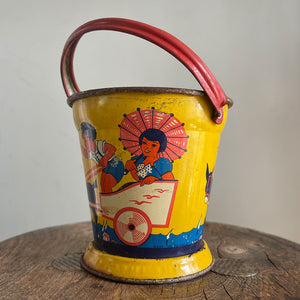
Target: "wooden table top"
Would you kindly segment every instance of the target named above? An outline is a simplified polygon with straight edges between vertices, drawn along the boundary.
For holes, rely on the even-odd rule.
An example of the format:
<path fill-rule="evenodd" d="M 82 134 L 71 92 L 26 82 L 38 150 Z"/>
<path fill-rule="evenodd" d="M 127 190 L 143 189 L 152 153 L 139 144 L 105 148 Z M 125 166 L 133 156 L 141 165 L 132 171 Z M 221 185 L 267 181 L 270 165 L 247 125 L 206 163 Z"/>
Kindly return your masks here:
<path fill-rule="evenodd" d="M 278 237 L 239 227 L 215 223 L 206 223 L 205 238 L 215 259 L 214 267 L 206 275 L 184 282 L 159 285 L 139 285 L 119 283 L 98 278 L 81 269 L 79 260 L 92 237 L 92 228 L 90 223 L 86 222 L 43 229 L 18 236 L 0 243 L 0 299 L 131 299 L 296 299 L 300 299 L 300 245 Z"/>

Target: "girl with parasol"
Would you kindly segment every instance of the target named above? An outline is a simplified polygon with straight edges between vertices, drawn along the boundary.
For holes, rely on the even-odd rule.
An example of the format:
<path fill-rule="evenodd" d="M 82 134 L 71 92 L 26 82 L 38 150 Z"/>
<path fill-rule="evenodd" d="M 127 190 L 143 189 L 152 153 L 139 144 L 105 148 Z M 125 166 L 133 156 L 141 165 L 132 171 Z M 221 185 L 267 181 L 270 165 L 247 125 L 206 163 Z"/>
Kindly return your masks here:
<path fill-rule="evenodd" d="M 166 158 L 162 157 L 158 157 L 158 153 L 164 152 L 166 148 L 167 140 L 165 134 L 161 131 L 157 129 L 148 129 L 143 132 L 139 138 L 139 144 L 141 148 L 142 155 L 138 156 L 134 156 L 132 159 L 127 161 L 125 167 L 130 172 L 134 179 L 141 182 L 141 187 L 145 184 L 150 184 L 157 180 L 174 180 L 174 177 L 172 173 L 172 169 L 173 167 L 170 161 Z"/>
<path fill-rule="evenodd" d="M 151 110 L 136 110 L 138 111 L 125 116 L 120 126 L 120 137 L 125 149 L 129 150 L 134 156 L 126 162 L 125 167 L 135 180 L 141 182 L 141 187 L 145 184 L 150 184 L 155 181 L 168 180 L 174 180 L 174 176 L 172 172 L 173 166 L 172 164 L 174 159 L 180 158 L 183 153 L 186 152 L 186 148 L 188 136 L 186 134 L 183 127 L 184 124 L 179 122 L 172 114 L 163 113 L 152 108 Z"/>

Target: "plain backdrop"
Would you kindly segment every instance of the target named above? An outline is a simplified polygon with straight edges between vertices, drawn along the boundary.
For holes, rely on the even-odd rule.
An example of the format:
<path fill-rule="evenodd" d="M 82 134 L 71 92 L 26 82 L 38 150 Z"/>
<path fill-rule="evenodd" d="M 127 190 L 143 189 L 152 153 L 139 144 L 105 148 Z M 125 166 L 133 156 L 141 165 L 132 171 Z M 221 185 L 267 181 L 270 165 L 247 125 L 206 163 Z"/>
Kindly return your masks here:
<path fill-rule="evenodd" d="M 88 1 L 68 0 L 37 1 L 1 0 L 0 21 L 0 197 L 0 241 L 36 229 L 63 224 L 90 220 L 78 135 L 73 122 L 72 110 L 66 103 L 66 98 L 61 82 L 59 68 L 62 49 L 69 35 L 80 25 L 93 19 L 108 17 L 122 17 L 141 21 L 163 29 L 174 35 L 194 50 L 209 67 L 227 94 L 236 103 L 229 112 L 228 121 L 221 137 L 207 220 L 251 228 L 300 242 L 299 202 L 300 89 L 300 0 L 282 0 L 222 1 L 183 0 L 147 1 L 140 0 L 118 1 L 92 0 Z M 75 74 L 81 90 L 96 88 L 120 86 L 160 86 L 199 89 L 199 85 L 190 73 L 170 55 L 159 48 L 143 40 L 124 34 L 113 32 L 97 32 L 88 34 L 80 41 L 75 57 Z"/>

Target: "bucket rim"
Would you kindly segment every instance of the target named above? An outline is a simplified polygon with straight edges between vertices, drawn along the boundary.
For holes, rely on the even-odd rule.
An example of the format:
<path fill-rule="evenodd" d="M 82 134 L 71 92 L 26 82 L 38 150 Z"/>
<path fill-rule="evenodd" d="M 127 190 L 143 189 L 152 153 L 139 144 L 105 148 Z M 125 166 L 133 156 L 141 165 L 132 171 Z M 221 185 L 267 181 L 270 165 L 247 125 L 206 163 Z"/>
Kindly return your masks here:
<path fill-rule="evenodd" d="M 159 94 L 182 94 L 190 96 L 204 96 L 208 97 L 204 91 L 184 88 L 164 87 L 148 87 L 142 86 L 144 87 L 115 87 L 107 88 L 93 89 L 79 92 L 74 94 L 67 98 L 67 103 L 71 108 L 74 102 L 83 98 L 88 97 L 95 96 L 112 94 L 117 93 L 145 93 L 154 94 L 152 93 Z"/>

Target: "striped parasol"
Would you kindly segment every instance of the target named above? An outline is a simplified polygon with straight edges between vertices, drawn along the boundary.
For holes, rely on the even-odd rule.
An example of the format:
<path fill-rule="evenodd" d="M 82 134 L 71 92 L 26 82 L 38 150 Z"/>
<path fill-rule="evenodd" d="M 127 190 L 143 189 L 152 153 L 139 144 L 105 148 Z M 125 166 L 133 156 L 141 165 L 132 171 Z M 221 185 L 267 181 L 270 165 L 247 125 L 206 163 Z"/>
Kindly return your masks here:
<path fill-rule="evenodd" d="M 161 131 L 165 135 L 167 142 L 166 148 L 161 152 L 158 153 L 159 157 L 163 157 L 173 161 L 181 157 L 186 152 L 188 137 L 184 129 L 184 123 L 181 123 L 171 112 L 170 114 L 159 111 L 152 107 L 151 109 L 145 110 L 136 109 L 138 110 L 129 114 L 124 114 L 124 118 L 119 126 L 120 128 L 120 138 L 125 150 L 127 150 L 133 155 L 142 155 L 139 138 L 144 131 L 151 129 L 155 129 Z"/>

